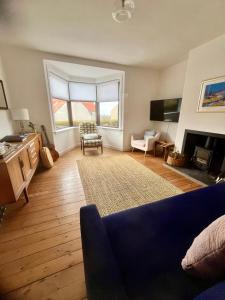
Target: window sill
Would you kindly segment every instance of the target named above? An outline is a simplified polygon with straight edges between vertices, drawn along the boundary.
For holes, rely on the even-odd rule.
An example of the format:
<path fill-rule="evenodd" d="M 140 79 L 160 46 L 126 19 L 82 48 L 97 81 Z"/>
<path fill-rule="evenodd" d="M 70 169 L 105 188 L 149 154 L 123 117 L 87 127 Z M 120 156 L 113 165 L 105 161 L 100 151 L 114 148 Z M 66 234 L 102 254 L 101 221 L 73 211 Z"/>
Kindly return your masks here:
<path fill-rule="evenodd" d="M 120 128 L 108 127 L 101 126 L 97 126 L 97 128 L 102 129 L 113 130 L 117 131 L 121 131 L 124 129 Z"/>
<path fill-rule="evenodd" d="M 79 129 L 79 126 L 70 126 L 72 127 L 68 127 L 56 130 L 53 131 L 54 134 L 58 134 L 74 129 Z M 105 127 L 103 126 L 97 126 L 98 130 L 99 129 L 118 131 L 123 131 L 123 129 L 121 128 Z"/>
<path fill-rule="evenodd" d="M 70 126 L 72 127 L 68 127 L 56 130 L 53 131 L 54 134 L 60 134 L 60 133 L 74 129 L 78 129 L 80 127 L 76 126 Z"/>

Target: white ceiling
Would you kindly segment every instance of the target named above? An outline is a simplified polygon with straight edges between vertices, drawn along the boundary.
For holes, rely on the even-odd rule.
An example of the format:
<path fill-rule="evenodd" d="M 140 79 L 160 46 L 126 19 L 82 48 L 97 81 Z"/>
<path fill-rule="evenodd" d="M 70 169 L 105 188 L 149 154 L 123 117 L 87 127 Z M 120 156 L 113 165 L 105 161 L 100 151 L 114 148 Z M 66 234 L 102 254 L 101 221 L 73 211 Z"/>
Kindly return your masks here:
<path fill-rule="evenodd" d="M 123 64 L 155 67 L 160 68 L 173 64 L 187 57 L 189 50 L 225 33 L 225 0 L 134 0 L 136 6 L 133 19 L 127 23 L 121 24 L 114 22 L 111 16 L 114 0 L 6 0 L 1 3 L 7 3 L 4 7 L 0 3 L 0 41 L 11 43 L 46 51 Z"/>
<path fill-rule="evenodd" d="M 109 69 L 105 68 L 96 67 L 85 65 L 76 64 L 57 61 L 46 61 L 48 65 L 55 67 L 67 75 L 71 77 L 90 78 L 94 79 L 98 79 L 103 77 L 110 76 L 120 73 L 122 72 L 118 70 Z"/>

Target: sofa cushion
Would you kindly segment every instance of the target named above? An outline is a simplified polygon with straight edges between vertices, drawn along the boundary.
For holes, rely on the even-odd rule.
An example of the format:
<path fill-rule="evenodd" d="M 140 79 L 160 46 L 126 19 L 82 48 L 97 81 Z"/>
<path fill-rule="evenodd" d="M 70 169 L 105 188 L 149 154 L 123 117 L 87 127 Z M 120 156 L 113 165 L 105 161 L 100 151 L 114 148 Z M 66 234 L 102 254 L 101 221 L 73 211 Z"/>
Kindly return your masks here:
<path fill-rule="evenodd" d="M 224 300 L 225 298 L 225 282 L 221 282 L 217 284 L 203 292 L 195 298 L 193 299 L 196 300 Z"/>
<path fill-rule="evenodd" d="M 219 278 L 225 274 L 225 215 L 224 215 L 214 221 L 197 236 L 194 240 L 191 246 L 188 250 L 185 256 L 182 261 L 182 268 L 191 274 L 198 276 L 202 278 L 209 278 L 214 279 Z"/>
<path fill-rule="evenodd" d="M 85 140 L 91 140 L 98 139 L 98 134 L 96 133 L 91 133 L 87 134 L 84 134 L 83 136 Z"/>

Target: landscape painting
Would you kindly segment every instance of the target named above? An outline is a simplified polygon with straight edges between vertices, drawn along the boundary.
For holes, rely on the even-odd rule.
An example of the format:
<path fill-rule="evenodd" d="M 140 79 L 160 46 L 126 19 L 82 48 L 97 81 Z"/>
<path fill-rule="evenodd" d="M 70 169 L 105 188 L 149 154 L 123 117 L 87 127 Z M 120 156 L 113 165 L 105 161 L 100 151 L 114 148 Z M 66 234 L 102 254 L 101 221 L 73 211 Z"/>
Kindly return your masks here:
<path fill-rule="evenodd" d="M 225 110 L 225 77 L 221 78 L 220 78 L 209 80 L 202 82 L 201 91 L 199 100 L 198 111 L 201 112 L 224 112 Z"/>

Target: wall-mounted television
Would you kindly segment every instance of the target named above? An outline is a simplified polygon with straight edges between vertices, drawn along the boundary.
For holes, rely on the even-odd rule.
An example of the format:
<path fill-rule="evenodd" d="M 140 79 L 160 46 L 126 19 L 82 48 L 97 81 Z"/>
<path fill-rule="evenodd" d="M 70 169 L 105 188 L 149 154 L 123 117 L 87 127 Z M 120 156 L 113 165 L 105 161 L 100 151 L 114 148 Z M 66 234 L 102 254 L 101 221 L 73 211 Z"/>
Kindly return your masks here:
<path fill-rule="evenodd" d="M 155 121 L 174 122 L 178 122 L 179 120 L 180 110 L 182 98 L 175 98 L 174 99 L 154 100 L 150 101 L 150 120 Z"/>

